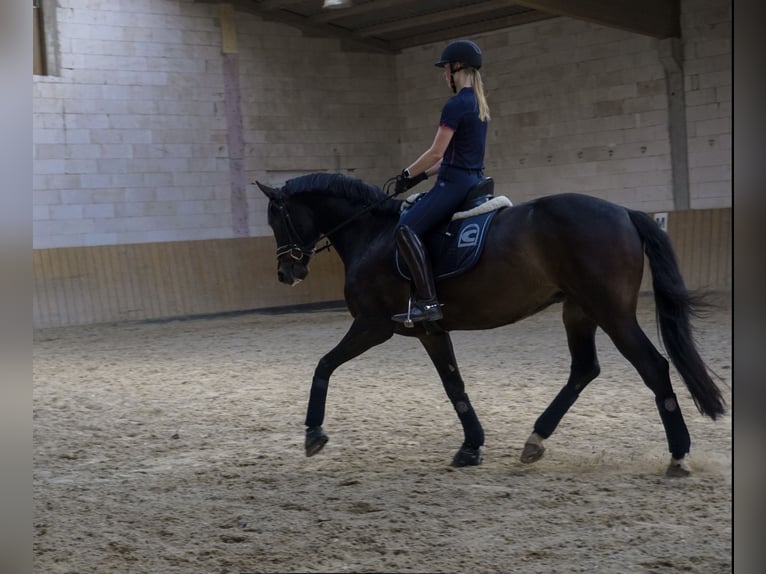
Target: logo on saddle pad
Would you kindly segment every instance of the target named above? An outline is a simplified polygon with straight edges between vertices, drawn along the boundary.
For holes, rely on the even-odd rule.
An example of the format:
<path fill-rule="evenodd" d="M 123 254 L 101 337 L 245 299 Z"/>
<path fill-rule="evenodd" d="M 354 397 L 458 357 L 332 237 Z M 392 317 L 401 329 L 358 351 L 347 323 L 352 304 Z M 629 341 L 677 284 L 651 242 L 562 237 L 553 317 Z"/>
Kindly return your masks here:
<path fill-rule="evenodd" d="M 422 239 L 431 257 L 433 273 L 436 280 L 444 279 L 457 276 L 470 270 L 478 261 L 482 252 L 489 227 L 492 219 L 497 212 L 497 210 L 470 217 L 451 221 L 447 226 L 434 230 Z M 399 256 L 398 249 L 395 255 L 395 266 L 398 272 L 404 279 L 411 280 L 411 275 L 403 259 Z"/>
<path fill-rule="evenodd" d="M 458 241 L 458 248 L 474 246 L 478 243 L 480 235 L 481 229 L 477 223 L 470 223 L 461 230 Z"/>

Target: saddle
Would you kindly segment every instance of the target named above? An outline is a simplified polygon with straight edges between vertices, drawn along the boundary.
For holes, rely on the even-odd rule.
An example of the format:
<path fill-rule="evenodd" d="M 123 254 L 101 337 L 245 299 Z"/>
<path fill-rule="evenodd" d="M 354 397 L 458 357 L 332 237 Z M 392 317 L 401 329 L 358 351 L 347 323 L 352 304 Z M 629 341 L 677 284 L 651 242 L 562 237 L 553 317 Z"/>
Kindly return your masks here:
<path fill-rule="evenodd" d="M 456 214 L 469 211 L 493 199 L 494 195 L 494 180 L 490 177 L 485 177 L 477 184 L 469 189 L 467 196 L 459 208 L 457 209 Z M 401 210 L 402 212 L 411 207 L 420 199 L 423 197 L 424 193 L 418 193 L 410 196 L 404 200 Z"/>
<path fill-rule="evenodd" d="M 492 178 L 487 177 L 470 189 L 463 203 L 448 223 L 432 231 L 422 238 L 424 245 L 429 252 L 435 282 L 457 276 L 471 269 L 478 261 L 483 249 L 488 229 L 493 218 L 498 210 L 512 205 L 506 196 L 494 197 L 494 182 Z M 405 262 L 396 249 L 395 258 L 395 268 L 404 279 L 411 280 L 411 276 Z M 407 198 L 403 203 L 402 210 L 407 209 L 416 203 L 423 194 L 416 194 Z"/>

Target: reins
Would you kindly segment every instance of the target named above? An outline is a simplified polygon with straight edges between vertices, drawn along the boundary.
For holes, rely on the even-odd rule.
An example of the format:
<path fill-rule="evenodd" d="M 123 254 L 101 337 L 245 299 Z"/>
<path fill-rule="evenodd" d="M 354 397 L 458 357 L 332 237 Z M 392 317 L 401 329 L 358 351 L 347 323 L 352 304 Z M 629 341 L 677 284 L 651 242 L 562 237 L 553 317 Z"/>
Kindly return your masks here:
<path fill-rule="evenodd" d="M 357 218 L 366 213 L 390 199 L 404 192 L 405 190 L 397 192 L 389 193 L 390 188 L 396 183 L 397 177 L 392 177 L 387 180 L 383 186 L 384 197 L 360 210 L 327 232 L 321 233 L 312 243 L 312 248 L 305 248 L 310 243 L 304 243 L 303 247 L 293 240 L 297 237 L 300 241 L 300 236 L 294 226 L 286 208 L 279 206 L 281 215 L 285 224 L 291 243 L 288 245 L 278 247 L 276 252 L 277 258 L 288 252 L 294 260 L 300 260 L 306 255 L 311 256 L 319 252 L 330 249 L 332 245 L 330 236 L 349 224 Z M 326 243 L 319 248 L 315 247 L 317 243 L 322 240 L 326 240 Z"/>

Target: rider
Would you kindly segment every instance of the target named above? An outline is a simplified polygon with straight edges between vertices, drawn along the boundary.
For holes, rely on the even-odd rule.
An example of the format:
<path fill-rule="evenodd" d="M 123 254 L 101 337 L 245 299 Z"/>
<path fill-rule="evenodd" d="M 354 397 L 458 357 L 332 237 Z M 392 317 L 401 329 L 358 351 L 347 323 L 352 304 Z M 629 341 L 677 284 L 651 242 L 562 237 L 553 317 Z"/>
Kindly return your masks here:
<path fill-rule="evenodd" d="M 410 313 L 395 314 L 392 319 L 399 322 L 437 321 L 443 318 L 440 304 L 437 299 L 433 275 L 428 255 L 420 239 L 426 233 L 438 225 L 447 221 L 467 196 L 467 192 L 483 178 L 485 147 L 489 111 L 479 70 L 482 64 L 482 53 L 478 45 L 468 40 L 458 40 L 448 44 L 435 66 L 444 68 L 444 76 L 454 94 L 443 107 L 439 124 L 433 143 L 416 161 L 403 170 L 397 178 L 397 193 L 403 192 L 437 172 L 438 176 L 433 188 L 403 214 L 395 233 L 397 245 L 410 270 L 415 286 L 415 297 Z"/>

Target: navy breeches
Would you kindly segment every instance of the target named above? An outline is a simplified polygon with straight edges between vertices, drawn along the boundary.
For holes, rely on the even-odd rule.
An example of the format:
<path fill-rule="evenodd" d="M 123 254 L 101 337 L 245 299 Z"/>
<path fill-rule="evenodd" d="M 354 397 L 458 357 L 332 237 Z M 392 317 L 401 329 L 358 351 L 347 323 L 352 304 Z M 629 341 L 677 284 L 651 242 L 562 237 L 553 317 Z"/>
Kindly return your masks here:
<path fill-rule="evenodd" d="M 448 222 L 451 216 L 459 207 L 466 197 L 469 190 L 483 179 L 479 171 L 470 171 L 454 168 L 447 168 L 440 170 L 434 187 L 417 201 L 413 206 L 404 212 L 400 218 L 399 225 L 406 225 L 416 233 L 421 236 L 441 224 Z"/>

